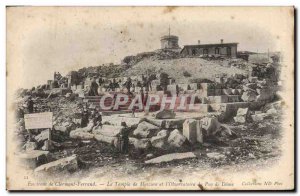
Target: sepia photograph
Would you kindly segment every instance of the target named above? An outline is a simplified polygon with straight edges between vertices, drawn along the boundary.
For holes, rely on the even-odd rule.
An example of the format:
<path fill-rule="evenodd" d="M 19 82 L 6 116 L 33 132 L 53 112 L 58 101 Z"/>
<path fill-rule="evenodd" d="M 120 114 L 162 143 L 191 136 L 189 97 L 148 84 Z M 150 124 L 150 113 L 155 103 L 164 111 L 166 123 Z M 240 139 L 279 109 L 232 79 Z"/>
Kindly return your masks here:
<path fill-rule="evenodd" d="M 156 7 L 46 6 L 6 6 L 6 13 L 6 171 L 6 190 L 11 191 L 237 191 L 279 190 L 290 191 L 295 189 L 295 124 L 294 119 L 295 43 L 295 8 L 291 6 L 240 7 L 160 6 Z"/>

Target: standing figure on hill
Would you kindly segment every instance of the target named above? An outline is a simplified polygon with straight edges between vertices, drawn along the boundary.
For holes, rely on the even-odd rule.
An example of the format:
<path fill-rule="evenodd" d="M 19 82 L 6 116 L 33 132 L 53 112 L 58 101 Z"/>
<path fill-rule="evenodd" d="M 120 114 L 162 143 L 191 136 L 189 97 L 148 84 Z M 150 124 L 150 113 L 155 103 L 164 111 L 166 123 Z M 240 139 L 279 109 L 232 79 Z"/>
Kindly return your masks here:
<path fill-rule="evenodd" d="M 95 115 L 93 119 L 94 125 L 93 129 L 98 129 L 99 127 L 102 128 L 102 113 L 99 111 L 97 109 Z"/>
<path fill-rule="evenodd" d="M 148 90 L 149 92 L 149 90 L 152 91 L 152 87 L 151 82 L 152 81 L 150 77 L 148 77 L 146 83 Z"/>
<path fill-rule="evenodd" d="M 27 103 L 27 107 L 28 113 L 33 113 L 34 111 L 34 103 L 31 97 L 30 96 Z"/>
<path fill-rule="evenodd" d="M 86 127 L 88 123 L 89 119 L 89 114 L 86 108 L 83 108 L 81 115 L 81 128 Z"/>
<path fill-rule="evenodd" d="M 113 82 L 112 89 L 114 92 L 116 88 L 119 88 L 119 84 L 114 77 L 112 84 Z"/>
<path fill-rule="evenodd" d="M 163 73 L 160 74 L 160 85 L 164 92 L 165 94 L 167 90 L 168 82 L 169 75 L 163 72 Z"/>
<path fill-rule="evenodd" d="M 90 91 L 89 92 L 89 96 L 98 96 L 98 85 L 95 79 L 96 78 L 94 78 L 91 84 Z"/>
<path fill-rule="evenodd" d="M 100 77 L 99 76 L 98 82 L 99 86 L 102 86 L 104 84 L 104 80 Z"/>
<path fill-rule="evenodd" d="M 118 145 L 117 143 L 119 151 L 125 154 L 128 153 L 129 147 L 129 128 L 125 122 L 121 122 L 122 130 L 121 128 L 120 134 L 118 138 Z"/>
<path fill-rule="evenodd" d="M 128 94 L 131 94 L 130 88 L 132 87 L 132 81 L 130 77 L 128 77 L 126 83 L 125 81 L 125 86 L 127 90 Z"/>

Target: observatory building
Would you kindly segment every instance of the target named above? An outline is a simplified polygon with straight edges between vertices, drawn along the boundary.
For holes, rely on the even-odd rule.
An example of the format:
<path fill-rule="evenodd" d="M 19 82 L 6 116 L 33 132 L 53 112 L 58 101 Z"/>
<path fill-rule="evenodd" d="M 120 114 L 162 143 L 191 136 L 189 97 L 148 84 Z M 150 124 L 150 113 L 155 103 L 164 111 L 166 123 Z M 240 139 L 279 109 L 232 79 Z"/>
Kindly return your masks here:
<path fill-rule="evenodd" d="M 162 36 L 160 40 L 161 42 L 161 49 L 177 49 L 179 48 L 178 41 L 178 36 L 172 35 L 164 35 L 166 36 Z"/>

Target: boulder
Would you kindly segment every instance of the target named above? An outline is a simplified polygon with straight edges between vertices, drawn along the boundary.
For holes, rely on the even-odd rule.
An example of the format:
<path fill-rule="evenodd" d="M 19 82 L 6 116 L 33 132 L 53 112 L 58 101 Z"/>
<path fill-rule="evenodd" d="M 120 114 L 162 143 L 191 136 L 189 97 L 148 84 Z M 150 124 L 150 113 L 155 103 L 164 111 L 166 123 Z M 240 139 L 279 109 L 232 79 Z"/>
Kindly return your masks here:
<path fill-rule="evenodd" d="M 79 128 L 79 129 L 74 130 L 70 132 L 70 138 L 77 139 L 90 139 L 94 138 L 94 134 L 88 132 L 87 130 Z"/>
<path fill-rule="evenodd" d="M 29 142 L 25 143 L 26 144 L 22 147 L 27 151 L 32 151 L 37 149 L 37 145 L 36 142 Z"/>
<path fill-rule="evenodd" d="M 44 145 L 40 148 L 43 150 L 48 151 L 49 149 L 49 145 L 50 141 L 49 140 L 45 140 L 44 143 Z M 52 142 L 51 143 L 52 145 Z"/>
<path fill-rule="evenodd" d="M 133 135 L 144 138 L 150 137 L 151 135 L 155 135 L 155 134 L 159 129 L 159 127 L 150 123 L 149 123 L 145 121 L 144 121 L 140 123 L 139 124 L 135 130 L 134 129 Z"/>
<path fill-rule="evenodd" d="M 254 122 L 258 122 L 262 121 L 271 115 L 266 113 L 260 113 L 262 114 L 257 114 L 251 115 L 251 117 Z"/>
<path fill-rule="evenodd" d="M 75 123 L 74 122 L 64 121 L 66 122 L 61 122 L 63 123 L 59 124 L 54 125 L 54 129 L 58 131 L 64 132 L 68 132 L 75 129 L 76 127 Z"/>
<path fill-rule="evenodd" d="M 234 121 L 238 123 L 245 123 L 246 121 L 246 116 L 236 116 L 235 118 L 234 116 Z"/>
<path fill-rule="evenodd" d="M 78 169 L 77 157 L 78 156 L 74 154 L 74 155 L 51 162 L 40 166 L 35 169 L 34 172 L 49 172 L 49 173 L 61 171 L 74 171 Z"/>
<path fill-rule="evenodd" d="M 40 135 L 35 136 L 35 140 L 38 142 L 42 142 L 51 138 L 49 138 L 50 134 L 50 130 L 48 129 L 43 131 L 39 134 Z"/>
<path fill-rule="evenodd" d="M 173 110 L 169 110 L 163 109 L 165 110 L 160 111 L 155 114 L 155 118 L 158 119 L 174 119 L 176 115 L 174 111 Z"/>
<path fill-rule="evenodd" d="M 118 137 L 110 136 L 108 136 L 100 134 L 95 134 L 94 137 L 97 141 L 104 142 L 115 146 L 116 147 L 117 145 Z"/>
<path fill-rule="evenodd" d="M 149 160 L 145 161 L 146 164 L 152 164 L 166 162 L 170 162 L 170 161 L 186 159 L 196 158 L 196 155 L 192 152 L 187 152 L 183 153 L 175 153 L 163 155 Z"/>
<path fill-rule="evenodd" d="M 207 153 L 207 157 L 212 159 L 219 160 L 224 159 L 227 157 L 225 155 L 215 152 L 211 152 L 213 153 Z"/>
<path fill-rule="evenodd" d="M 151 138 L 151 144 L 153 147 L 162 149 L 166 147 L 167 145 L 167 141 L 168 131 L 166 130 L 161 130 L 161 131 L 157 133 L 157 135 Z"/>
<path fill-rule="evenodd" d="M 249 108 L 239 108 L 237 111 L 237 116 L 247 116 L 249 113 Z"/>
<path fill-rule="evenodd" d="M 205 117 L 200 120 L 202 125 L 202 129 L 204 129 L 205 130 L 207 135 L 213 135 L 220 129 L 221 125 L 221 123 L 216 119 L 218 118 L 212 117 Z"/>
<path fill-rule="evenodd" d="M 165 125 L 165 120 L 161 119 L 147 118 L 142 118 L 140 121 L 140 123 L 144 121 L 145 121 L 156 126 L 160 127 L 164 127 Z"/>
<path fill-rule="evenodd" d="M 112 137 L 119 135 L 119 134 L 121 131 L 123 127 L 121 126 L 105 125 L 101 125 L 103 126 L 98 128 L 91 131 L 95 134 L 99 134 Z"/>
<path fill-rule="evenodd" d="M 133 145 L 136 149 L 147 149 L 151 147 L 150 139 L 139 139 L 130 137 L 129 139 L 129 143 Z"/>
<path fill-rule="evenodd" d="M 257 96 L 255 92 L 251 91 L 245 91 L 242 96 L 241 99 L 246 102 L 252 102 L 256 101 L 257 97 L 255 96 Z"/>
<path fill-rule="evenodd" d="M 170 134 L 168 138 L 168 142 L 170 146 L 175 147 L 181 147 L 186 140 L 186 137 L 181 134 L 178 129 L 174 129 L 176 130 L 173 130 Z"/>
<path fill-rule="evenodd" d="M 237 110 L 237 114 L 235 118 L 234 116 L 234 121 L 238 123 L 244 123 L 248 121 L 249 119 L 249 108 L 240 108 Z"/>

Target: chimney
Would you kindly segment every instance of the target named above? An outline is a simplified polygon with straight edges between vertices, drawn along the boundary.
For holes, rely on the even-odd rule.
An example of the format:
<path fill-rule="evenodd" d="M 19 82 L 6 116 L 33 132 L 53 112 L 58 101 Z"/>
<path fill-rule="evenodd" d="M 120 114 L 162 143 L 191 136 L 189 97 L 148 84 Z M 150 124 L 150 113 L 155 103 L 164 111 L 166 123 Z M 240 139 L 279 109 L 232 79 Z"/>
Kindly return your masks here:
<path fill-rule="evenodd" d="M 221 41 L 221 44 L 223 44 L 223 39 L 219 40 Z"/>
<path fill-rule="evenodd" d="M 198 45 L 200 45 L 200 40 L 198 40 Z"/>

